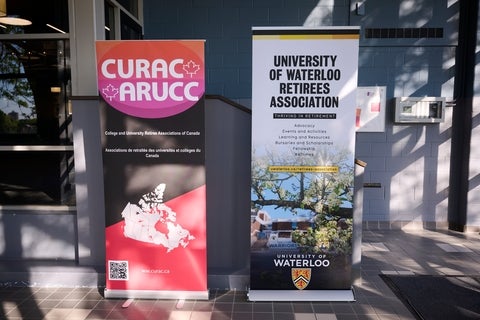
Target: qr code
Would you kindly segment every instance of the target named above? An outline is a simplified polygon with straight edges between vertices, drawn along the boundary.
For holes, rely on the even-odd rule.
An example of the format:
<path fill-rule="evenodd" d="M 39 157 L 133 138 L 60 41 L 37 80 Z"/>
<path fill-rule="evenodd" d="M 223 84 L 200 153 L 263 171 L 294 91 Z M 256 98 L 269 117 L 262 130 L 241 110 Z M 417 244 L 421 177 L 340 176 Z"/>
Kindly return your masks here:
<path fill-rule="evenodd" d="M 117 261 L 109 260 L 108 266 L 109 280 L 128 280 L 129 276 L 128 271 L 128 261 Z"/>

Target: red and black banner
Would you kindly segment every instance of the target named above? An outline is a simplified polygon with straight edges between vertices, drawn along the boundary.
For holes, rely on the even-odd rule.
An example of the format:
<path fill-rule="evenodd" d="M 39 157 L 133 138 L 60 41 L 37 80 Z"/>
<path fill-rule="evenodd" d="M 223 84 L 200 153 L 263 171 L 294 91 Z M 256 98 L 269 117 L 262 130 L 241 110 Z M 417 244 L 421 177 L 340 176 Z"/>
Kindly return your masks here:
<path fill-rule="evenodd" d="M 184 298 L 207 299 L 206 223 L 205 144 L 205 119 L 204 104 L 205 84 L 204 41 L 167 41 L 100 41 L 96 43 L 98 83 L 102 129 L 102 150 L 104 169 L 106 234 L 106 298 Z"/>

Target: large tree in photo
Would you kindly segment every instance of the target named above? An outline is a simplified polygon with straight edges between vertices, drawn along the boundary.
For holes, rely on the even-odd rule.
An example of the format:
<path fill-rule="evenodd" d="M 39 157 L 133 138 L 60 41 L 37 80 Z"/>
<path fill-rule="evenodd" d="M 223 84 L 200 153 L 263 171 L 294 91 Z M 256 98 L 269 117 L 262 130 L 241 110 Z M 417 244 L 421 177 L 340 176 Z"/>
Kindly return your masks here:
<path fill-rule="evenodd" d="M 353 163 L 348 150 L 336 150 L 324 148 L 315 152 L 314 156 L 299 156 L 295 154 L 279 156 L 272 151 L 262 156 L 257 156 L 254 151 L 252 157 L 252 182 L 251 187 L 252 197 L 251 204 L 253 211 L 269 207 L 276 211 L 281 210 L 294 215 L 307 212 L 312 216 L 313 227 L 303 230 L 296 230 L 293 234 L 293 240 L 310 252 L 324 252 L 328 251 L 345 252 L 351 252 L 352 211 L 353 197 Z M 272 165 L 285 168 L 285 170 L 271 170 Z M 322 168 L 337 168 L 337 170 L 322 170 Z"/>

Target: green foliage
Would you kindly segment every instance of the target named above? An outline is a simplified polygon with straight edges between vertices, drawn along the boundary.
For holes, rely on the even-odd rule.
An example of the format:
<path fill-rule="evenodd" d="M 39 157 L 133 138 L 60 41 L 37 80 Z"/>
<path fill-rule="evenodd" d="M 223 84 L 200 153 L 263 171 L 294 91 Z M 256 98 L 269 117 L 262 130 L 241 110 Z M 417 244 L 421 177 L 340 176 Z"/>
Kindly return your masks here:
<path fill-rule="evenodd" d="M 3 76 L 0 82 L 0 109 L 5 108 L 4 110 L 13 110 L 14 116 L 11 116 L 10 112 L 4 112 L 0 117 L 0 132 L 5 133 L 17 133 L 23 130 L 30 123 L 37 118 L 33 92 L 24 68 L 21 57 L 25 55 L 26 51 L 20 44 L 13 41 L 0 41 L 0 72 Z M 19 121 L 18 119 L 24 119 Z"/>
<path fill-rule="evenodd" d="M 314 157 L 302 157 L 290 156 L 283 154 L 279 156 L 273 153 L 269 153 L 261 157 L 257 157 L 254 150 L 252 157 L 252 183 L 251 187 L 252 195 L 252 209 L 259 209 L 271 205 L 289 212 L 296 214 L 299 209 L 309 210 L 317 214 L 334 214 L 339 211 L 340 207 L 348 203 L 353 205 L 353 163 L 350 163 L 350 154 L 348 150 L 337 150 L 323 149 L 317 151 Z M 270 165 L 283 166 L 330 166 L 338 168 L 338 172 L 273 172 L 268 169 Z"/>
<path fill-rule="evenodd" d="M 349 254 L 353 251 L 351 246 L 352 238 L 352 226 L 353 222 L 351 218 L 346 219 L 337 217 L 331 217 L 331 219 L 327 219 L 322 215 L 317 215 L 315 218 L 315 226 L 306 230 L 295 230 L 292 234 L 292 240 L 299 245 L 302 250 L 306 253 L 313 253 L 317 254 L 322 253 L 338 253 Z"/>
<path fill-rule="evenodd" d="M 14 120 L 10 117 L 0 110 L 0 133 L 6 133 L 17 132 L 18 126 L 18 121 Z"/>
<path fill-rule="evenodd" d="M 353 182 L 354 178 L 352 156 L 348 149 L 338 150 L 334 148 L 317 148 L 314 157 L 298 157 L 294 155 L 268 153 L 262 156 L 256 156 L 254 149 L 252 156 L 252 198 L 251 205 L 254 210 L 270 206 L 295 214 L 300 210 L 307 210 L 314 214 L 314 227 L 304 230 L 295 230 L 292 234 L 292 240 L 297 243 L 303 252 L 318 253 L 351 254 L 352 228 Z M 295 166 L 302 167 L 317 166 L 336 167 L 339 171 L 329 172 L 317 171 L 307 172 L 273 172 L 268 169 L 270 165 L 281 166 Z"/>

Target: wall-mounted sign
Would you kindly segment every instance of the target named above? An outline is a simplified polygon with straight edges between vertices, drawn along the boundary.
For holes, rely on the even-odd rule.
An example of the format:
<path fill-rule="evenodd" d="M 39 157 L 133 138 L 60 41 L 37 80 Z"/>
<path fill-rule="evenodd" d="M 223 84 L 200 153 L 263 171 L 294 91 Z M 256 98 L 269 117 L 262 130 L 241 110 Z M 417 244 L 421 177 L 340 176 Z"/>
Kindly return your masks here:
<path fill-rule="evenodd" d="M 373 86 L 371 87 L 357 87 L 356 126 L 357 132 L 385 132 L 385 121 L 386 99 L 386 87 L 378 86 Z"/>

